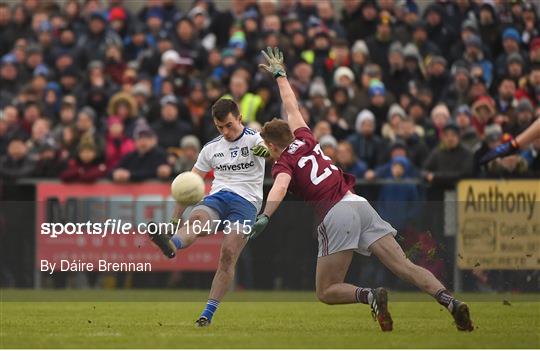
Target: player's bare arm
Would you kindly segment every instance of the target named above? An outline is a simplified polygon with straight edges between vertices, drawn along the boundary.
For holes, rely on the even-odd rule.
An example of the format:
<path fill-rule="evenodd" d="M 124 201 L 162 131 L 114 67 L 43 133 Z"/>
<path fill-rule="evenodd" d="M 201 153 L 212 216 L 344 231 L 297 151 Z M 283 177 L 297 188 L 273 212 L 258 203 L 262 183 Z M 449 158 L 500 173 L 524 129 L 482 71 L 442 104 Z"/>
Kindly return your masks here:
<path fill-rule="evenodd" d="M 277 47 L 273 48 L 268 47 L 267 52 L 261 51 L 267 62 L 267 65 L 261 64 L 260 67 L 271 73 L 276 79 L 280 93 L 281 99 L 288 117 L 288 123 L 292 132 L 299 128 L 308 127 L 307 126 L 300 112 L 295 94 L 294 93 L 286 76 L 285 67 L 283 61 L 283 54 Z"/>
<path fill-rule="evenodd" d="M 267 202 L 264 210 L 262 214 L 258 216 L 256 222 L 253 226 L 251 231 L 249 234 L 249 238 L 252 239 L 256 238 L 264 230 L 268 223 L 270 218 L 274 213 L 280 205 L 284 198 L 287 193 L 289 185 L 291 180 L 291 176 L 286 173 L 281 173 L 277 175 L 272 187 L 267 198 Z"/>

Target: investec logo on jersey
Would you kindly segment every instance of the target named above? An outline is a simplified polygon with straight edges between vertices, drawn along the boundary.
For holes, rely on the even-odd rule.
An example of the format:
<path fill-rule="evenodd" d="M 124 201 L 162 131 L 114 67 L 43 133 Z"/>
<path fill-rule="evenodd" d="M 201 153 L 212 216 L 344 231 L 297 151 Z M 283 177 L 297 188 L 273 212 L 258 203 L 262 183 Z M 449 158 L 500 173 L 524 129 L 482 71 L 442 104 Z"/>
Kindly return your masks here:
<path fill-rule="evenodd" d="M 231 164 L 217 165 L 215 168 L 216 171 L 239 171 L 246 170 L 252 167 L 254 167 L 254 161 L 250 161 L 252 162 L 246 163 Z"/>

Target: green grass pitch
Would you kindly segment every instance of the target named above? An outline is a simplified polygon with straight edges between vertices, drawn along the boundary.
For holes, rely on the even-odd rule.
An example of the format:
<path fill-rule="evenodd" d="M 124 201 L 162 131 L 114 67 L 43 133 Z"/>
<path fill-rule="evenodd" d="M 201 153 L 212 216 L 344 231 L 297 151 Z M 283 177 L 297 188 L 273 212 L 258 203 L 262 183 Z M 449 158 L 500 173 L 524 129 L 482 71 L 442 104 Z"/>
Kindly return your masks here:
<path fill-rule="evenodd" d="M 500 295 L 464 294 L 459 296 L 469 303 L 477 330 L 471 333 L 457 332 L 448 313 L 426 295 L 411 293 L 390 293 L 390 308 L 394 321 L 394 332 L 382 334 L 377 323 L 372 320 L 368 306 L 364 305 L 327 306 L 314 300 L 313 292 L 240 292 L 230 294 L 220 307 L 211 326 L 203 329 L 194 328 L 194 322 L 206 300 L 206 292 L 173 290 L 159 291 L 122 291 L 2 290 L 0 298 L 0 348 L 540 348 L 540 295 Z"/>

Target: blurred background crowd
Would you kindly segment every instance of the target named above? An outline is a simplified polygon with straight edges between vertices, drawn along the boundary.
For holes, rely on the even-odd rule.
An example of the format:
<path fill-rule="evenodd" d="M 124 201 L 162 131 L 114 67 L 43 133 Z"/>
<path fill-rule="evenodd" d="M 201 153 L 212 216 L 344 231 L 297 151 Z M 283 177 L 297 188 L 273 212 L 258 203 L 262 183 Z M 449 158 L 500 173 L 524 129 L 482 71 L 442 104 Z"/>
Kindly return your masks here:
<path fill-rule="evenodd" d="M 285 118 L 274 80 L 256 67 L 262 62 L 260 49 L 278 45 L 284 52 L 289 78 L 298 97 L 302 113 L 318 139 L 325 153 L 346 171 L 366 180 L 410 178 L 450 186 L 463 177 L 523 177 L 540 175 L 540 140 L 518 155 L 495 161 L 483 168 L 476 166 L 476 157 L 527 128 L 540 112 L 540 33 L 538 8 L 532 2 L 516 0 L 506 1 L 444 0 L 420 4 L 412 0 L 344 0 L 338 3 L 324 0 L 232 0 L 227 8 L 220 10 L 213 0 L 196 0 L 181 9 L 171 0 L 148 0 L 134 12 L 127 1 L 69 0 L 63 2 L 28 0 L 0 3 L 0 177 L 6 182 L 20 178 L 58 178 L 67 182 L 107 179 L 117 182 L 168 179 L 191 168 L 202 146 L 217 134 L 209 108 L 218 98 L 227 97 L 238 101 L 245 124 L 256 129 L 274 117 Z M 414 196 L 410 190 L 402 192 L 403 197 Z"/>
<path fill-rule="evenodd" d="M 461 178 L 539 177 L 540 173 L 540 140 L 513 156 L 479 167 L 477 157 L 526 129 L 540 114 L 540 33 L 538 3 L 518 0 L 337 0 L 218 0 L 76 1 L 23 0 L 0 2 L 0 178 L 2 199 L 19 201 L 16 206 L 1 206 L 1 284 L 31 286 L 34 254 L 33 217 L 20 221 L 21 213 L 35 213 L 34 203 L 21 201 L 36 199 L 32 189 L 21 185 L 20 179 L 53 179 L 68 182 L 94 182 L 102 179 L 124 184 L 152 179 L 169 181 L 177 174 L 191 169 L 203 145 L 217 135 L 209 109 L 218 98 L 232 98 L 239 104 L 244 123 L 255 130 L 273 118 L 286 118 L 273 77 L 257 68 L 264 61 L 259 50 L 277 45 L 284 53 L 288 74 L 303 114 L 327 156 L 358 179 L 356 191 L 374 202 L 381 216 L 398 229 L 402 246 L 411 258 L 448 282 L 455 264 L 454 237 L 446 235 L 445 189 L 453 189 Z M 303 206 L 288 203 L 275 216 L 268 234 L 248 245 L 239 262 L 238 285 L 248 288 L 311 288 L 316 248 L 310 216 Z M 518 290 L 539 289 L 540 275 L 532 271 L 485 272 L 479 268 L 465 277 L 465 286 L 476 289 Z M 383 267 L 372 260 L 353 265 L 360 282 L 377 286 L 397 284 Z M 212 275 L 201 280 L 197 274 L 167 285 L 203 287 Z M 148 275 L 139 284 L 148 287 Z"/>

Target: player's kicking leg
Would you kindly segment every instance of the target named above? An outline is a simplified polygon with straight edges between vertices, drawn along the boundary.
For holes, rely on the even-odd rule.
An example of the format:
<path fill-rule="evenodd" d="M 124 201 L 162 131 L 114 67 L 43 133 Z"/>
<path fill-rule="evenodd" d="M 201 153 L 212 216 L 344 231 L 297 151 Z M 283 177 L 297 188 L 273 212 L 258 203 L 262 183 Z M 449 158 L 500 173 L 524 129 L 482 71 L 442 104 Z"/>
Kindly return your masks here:
<path fill-rule="evenodd" d="M 199 236 L 210 234 L 211 230 L 207 231 L 213 226 L 205 224 L 211 220 L 211 214 L 206 211 L 205 209 L 195 208 L 190 215 L 186 225 L 180 227 L 177 233 L 175 234 L 171 232 L 165 233 L 156 232 L 148 233 L 151 240 L 162 252 L 167 258 L 175 258 L 177 249 L 183 249 L 188 247 L 196 241 Z M 204 232 L 202 228 L 207 228 Z"/>
<path fill-rule="evenodd" d="M 371 306 L 373 317 L 378 321 L 380 326 L 383 331 L 391 331 L 393 327 L 392 319 L 388 310 L 387 293 L 384 288 L 371 289 L 358 287 L 350 284 L 344 283 L 344 279 L 352 259 L 353 254 L 353 250 L 344 250 L 324 256 L 320 256 L 317 261 L 316 282 L 316 293 L 319 300 L 324 303 L 331 304 L 342 304 L 359 303 L 368 304 Z"/>
<path fill-rule="evenodd" d="M 200 327 L 208 326 L 220 302 L 223 298 L 234 280 L 236 263 L 241 253 L 247 242 L 245 235 L 234 232 L 225 235 L 224 239 L 222 243 L 218 267 L 213 280 L 207 304 L 205 308 L 196 322 L 196 325 Z"/>
<path fill-rule="evenodd" d="M 424 268 L 414 264 L 408 259 L 403 251 L 392 235 L 390 234 L 381 238 L 370 245 L 369 250 L 379 258 L 381 262 L 395 274 L 401 278 L 415 285 L 422 290 L 431 295 L 442 305 L 446 307 L 452 315 L 455 321 L 457 329 L 461 331 L 473 331 L 473 325 L 470 318 L 468 305 L 454 298 L 451 294 L 433 274 Z"/>

